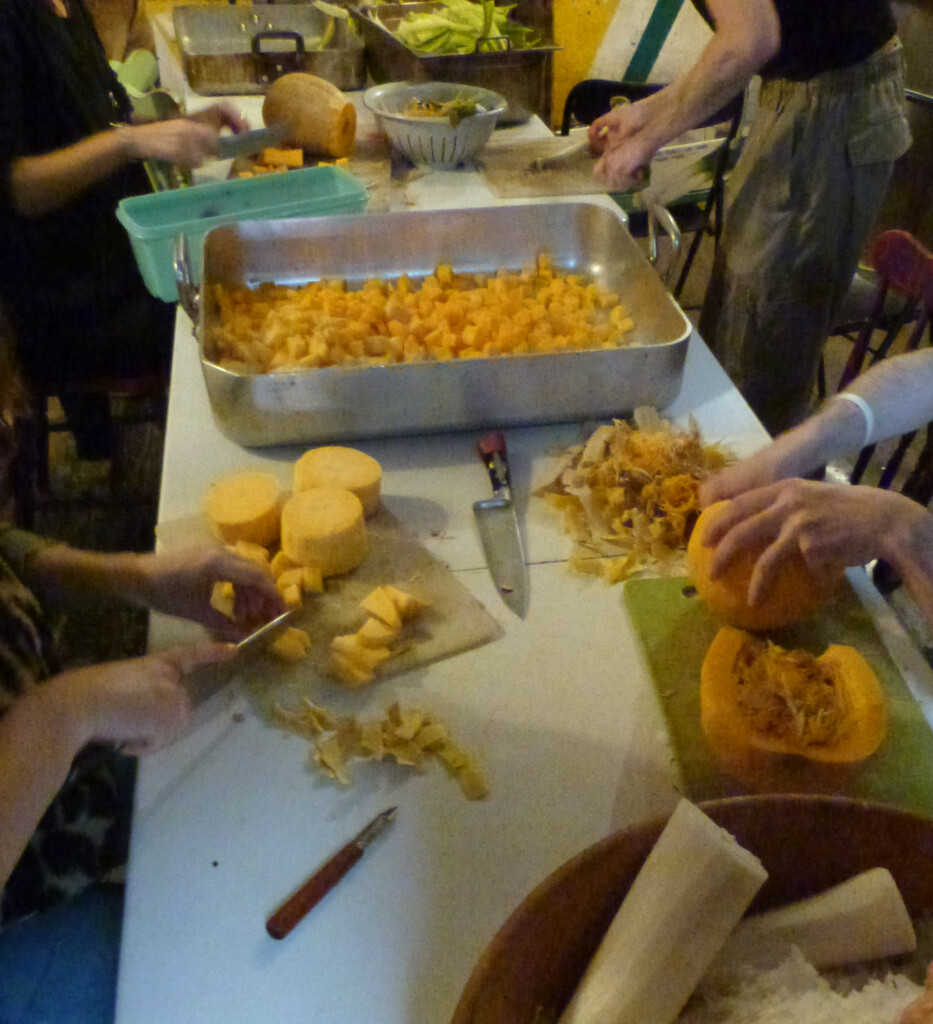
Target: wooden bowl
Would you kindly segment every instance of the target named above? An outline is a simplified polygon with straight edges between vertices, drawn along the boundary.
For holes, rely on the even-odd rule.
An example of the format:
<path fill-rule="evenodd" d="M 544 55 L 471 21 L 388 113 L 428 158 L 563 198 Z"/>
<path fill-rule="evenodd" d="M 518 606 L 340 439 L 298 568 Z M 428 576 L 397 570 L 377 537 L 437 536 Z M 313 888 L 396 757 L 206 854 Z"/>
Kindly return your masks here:
<path fill-rule="evenodd" d="M 569 1000 L 640 867 L 664 827 L 666 818 L 622 830 L 591 846 L 555 871 L 520 904 L 486 948 L 470 977 L 454 1014 L 452 1024 L 530 1024 L 537 1019 L 555 1020 Z M 905 811 L 842 797 L 765 795 L 711 801 L 700 805 L 709 816 L 760 858 L 769 875 L 749 912 L 756 912 L 812 895 L 872 867 L 889 868 L 913 917 L 933 911 L 933 820 Z"/>

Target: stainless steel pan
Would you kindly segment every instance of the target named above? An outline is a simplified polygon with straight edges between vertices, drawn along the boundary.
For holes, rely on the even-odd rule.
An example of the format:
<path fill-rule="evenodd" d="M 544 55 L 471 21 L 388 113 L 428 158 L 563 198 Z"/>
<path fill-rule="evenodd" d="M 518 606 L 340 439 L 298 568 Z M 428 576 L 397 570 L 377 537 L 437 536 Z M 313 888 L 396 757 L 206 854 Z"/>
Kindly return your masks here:
<path fill-rule="evenodd" d="M 425 276 L 440 263 L 451 263 L 456 271 L 493 273 L 501 267 L 518 269 L 533 263 L 538 253 L 546 251 L 560 268 L 586 273 L 617 293 L 635 321 L 629 347 L 457 361 L 332 368 L 254 375 L 233 373 L 214 363 L 202 344 L 202 369 L 215 418 L 225 435 L 246 446 L 304 443 L 620 416 L 643 404 L 665 407 L 679 392 L 691 326 L 629 234 L 623 211 L 594 203 L 592 202 L 510 203 L 488 208 L 243 222 L 209 232 L 204 245 L 202 294 L 209 295 L 212 284 L 300 283 L 319 278 L 344 277 L 350 286 L 373 277 Z M 210 301 L 193 306 L 191 284 L 181 295 L 204 340 L 217 314 Z"/>

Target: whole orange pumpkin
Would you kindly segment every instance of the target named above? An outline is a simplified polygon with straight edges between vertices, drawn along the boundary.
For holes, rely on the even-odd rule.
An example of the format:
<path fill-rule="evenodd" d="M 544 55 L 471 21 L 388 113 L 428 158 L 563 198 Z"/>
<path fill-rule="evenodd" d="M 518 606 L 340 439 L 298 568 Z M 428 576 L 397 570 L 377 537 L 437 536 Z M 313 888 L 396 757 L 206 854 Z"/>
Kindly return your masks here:
<path fill-rule="evenodd" d="M 764 631 L 783 627 L 806 618 L 827 601 L 842 577 L 842 569 L 830 569 L 820 573 L 811 570 L 799 552 L 783 561 L 764 598 L 753 606 L 748 603 L 748 588 L 756 562 L 767 545 L 761 544 L 742 551 L 730 562 L 723 573 L 714 581 L 710 575 L 714 549 L 704 545 L 701 539 L 708 525 L 726 510 L 730 502 L 723 501 L 711 505 L 702 512 L 695 525 L 688 544 L 687 555 L 688 571 L 699 597 L 714 614 L 728 624 L 747 630 Z"/>

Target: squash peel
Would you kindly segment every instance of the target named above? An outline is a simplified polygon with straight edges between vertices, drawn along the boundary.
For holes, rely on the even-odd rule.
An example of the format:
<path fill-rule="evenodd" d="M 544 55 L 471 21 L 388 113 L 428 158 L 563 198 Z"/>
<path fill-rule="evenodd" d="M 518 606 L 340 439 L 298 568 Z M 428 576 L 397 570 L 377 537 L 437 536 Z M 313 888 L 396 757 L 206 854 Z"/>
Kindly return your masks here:
<path fill-rule="evenodd" d="M 879 680 L 861 654 L 850 646 L 830 645 L 819 658 L 800 650 L 788 651 L 760 637 L 726 625 L 719 630 L 708 651 L 701 670 L 700 709 L 701 727 L 711 749 L 724 771 L 756 792 L 834 792 L 881 747 L 887 732 L 887 702 Z"/>

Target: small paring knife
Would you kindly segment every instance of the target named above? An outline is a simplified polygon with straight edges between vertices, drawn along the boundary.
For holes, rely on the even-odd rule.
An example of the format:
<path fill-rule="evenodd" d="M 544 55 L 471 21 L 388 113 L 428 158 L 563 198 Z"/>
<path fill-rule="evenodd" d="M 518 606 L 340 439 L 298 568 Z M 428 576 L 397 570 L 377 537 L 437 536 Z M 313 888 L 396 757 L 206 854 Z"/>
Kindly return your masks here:
<path fill-rule="evenodd" d="M 266 623 L 237 643 L 237 654 L 229 660 L 201 665 L 188 674 L 185 679 L 185 685 L 194 706 L 198 707 L 227 685 L 236 673 L 238 665 L 244 658 L 252 658 L 261 652 L 286 629 L 297 613 L 297 609 L 290 609 Z"/>
<path fill-rule="evenodd" d="M 488 567 L 494 583 L 507 606 L 522 619 L 527 613 L 529 590 L 524 552 L 513 502 L 505 438 L 500 430 L 482 436 L 478 444 L 478 452 L 487 468 L 493 490 L 493 498 L 475 502 L 473 508 Z"/>
<path fill-rule="evenodd" d="M 362 857 L 365 850 L 394 821 L 398 807 L 392 807 L 377 815 L 370 823 L 328 860 L 283 903 L 266 921 L 266 930 L 269 936 L 278 940 L 284 939 L 294 928 L 339 882 Z"/>
<path fill-rule="evenodd" d="M 257 649 L 262 649 L 281 634 L 296 615 L 297 609 L 291 608 L 263 625 L 237 643 L 238 657 Z"/>
<path fill-rule="evenodd" d="M 569 145 L 563 149 L 549 156 L 536 157 L 528 166 L 528 171 L 540 171 L 559 166 L 564 163 L 582 153 L 588 151 L 590 147 L 588 139 L 584 138 Z"/>
<path fill-rule="evenodd" d="M 591 150 L 587 129 L 580 129 L 581 136 L 556 153 L 539 157 L 533 160 L 526 169 L 530 171 L 539 171 L 557 167 L 580 154 Z M 603 126 L 597 135 L 602 138 L 608 135 L 609 130 L 607 126 Z M 594 158 L 597 153 L 593 153 Z"/>

